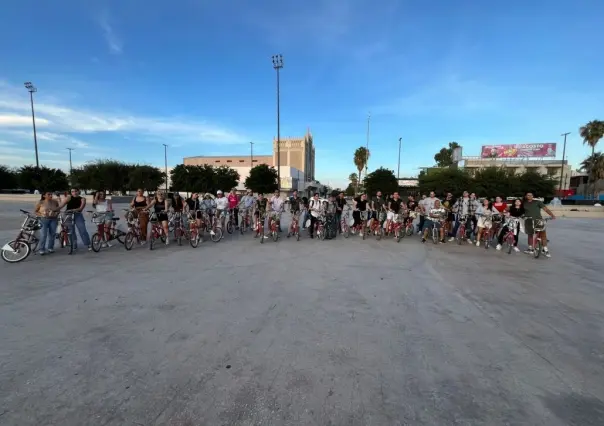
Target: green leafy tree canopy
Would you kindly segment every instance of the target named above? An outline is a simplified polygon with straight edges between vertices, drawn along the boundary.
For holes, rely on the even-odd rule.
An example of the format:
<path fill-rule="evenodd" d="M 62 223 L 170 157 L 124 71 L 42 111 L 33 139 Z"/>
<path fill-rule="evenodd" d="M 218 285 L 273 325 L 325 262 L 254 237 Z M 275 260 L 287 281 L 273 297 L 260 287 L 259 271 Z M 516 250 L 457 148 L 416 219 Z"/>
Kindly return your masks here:
<path fill-rule="evenodd" d="M 364 182 L 365 188 L 367 193 L 373 195 L 378 191 L 380 191 L 384 194 L 391 194 L 398 191 L 398 182 L 393 171 L 382 167 L 381 167 L 366 175 Z"/>
<path fill-rule="evenodd" d="M 261 164 L 252 168 L 248 177 L 246 178 L 245 183 L 246 188 L 250 189 L 255 193 L 267 194 L 273 192 L 278 189 L 278 174 L 276 169 L 265 164 Z"/>
<path fill-rule="evenodd" d="M 442 148 L 436 155 L 435 153 L 434 159 L 436 163 L 439 167 L 447 167 L 453 165 L 453 153 L 454 149 L 460 146 L 457 142 L 450 142 L 447 147 Z"/>
<path fill-rule="evenodd" d="M 9 167 L 4 165 L 0 165 L 0 189 L 15 189 L 19 186 L 18 183 L 18 173 L 13 169 Z"/>
<path fill-rule="evenodd" d="M 21 188 L 30 190 L 49 191 L 63 191 L 69 188 L 69 182 L 67 176 L 62 170 L 58 169 L 49 168 L 45 166 L 40 166 L 39 169 L 32 165 L 31 165 L 21 167 L 18 171 L 17 182 Z"/>

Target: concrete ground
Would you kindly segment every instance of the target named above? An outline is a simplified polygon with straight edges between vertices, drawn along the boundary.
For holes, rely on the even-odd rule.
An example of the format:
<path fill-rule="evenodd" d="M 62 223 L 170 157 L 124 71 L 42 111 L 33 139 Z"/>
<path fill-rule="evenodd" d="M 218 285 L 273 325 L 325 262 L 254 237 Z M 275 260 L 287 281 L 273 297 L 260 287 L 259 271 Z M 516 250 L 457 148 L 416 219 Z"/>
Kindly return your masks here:
<path fill-rule="evenodd" d="M 196 249 L 171 245 L 153 251 L 140 246 L 127 253 L 121 245 L 97 254 L 80 252 L 71 257 L 60 251 L 47 257 L 32 256 L 20 264 L 0 263 L 0 419 L 2 425 L 421 425 L 603 425 L 604 417 L 604 265 L 598 237 L 604 233 L 604 220 L 562 219 L 549 224 L 552 259 L 538 259 L 469 246 L 421 244 L 417 237 L 406 237 L 402 242 L 350 239 L 265 242 L 264 246 L 250 236 L 227 236 L 221 243 L 204 242 Z M 12 237 L 19 222 L 16 203 L 0 203 L 0 236 L 2 243 Z"/>

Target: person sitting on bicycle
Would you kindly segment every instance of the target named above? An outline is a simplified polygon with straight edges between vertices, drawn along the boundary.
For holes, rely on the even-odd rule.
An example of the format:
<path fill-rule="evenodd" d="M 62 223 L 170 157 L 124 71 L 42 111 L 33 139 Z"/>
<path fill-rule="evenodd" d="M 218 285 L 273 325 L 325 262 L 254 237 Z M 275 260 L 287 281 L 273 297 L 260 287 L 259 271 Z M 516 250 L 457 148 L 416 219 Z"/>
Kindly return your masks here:
<path fill-rule="evenodd" d="M 532 192 L 526 193 L 525 200 L 523 204 L 526 218 L 525 223 L 525 231 L 528 236 L 528 249 L 524 252 L 528 254 L 533 254 L 534 250 L 533 246 L 534 222 L 537 221 L 542 220 L 541 209 L 545 210 L 552 219 L 556 218 L 549 208 L 545 206 L 543 202 L 538 200 L 535 200 Z M 543 251 L 542 249 L 544 255 L 549 258 L 551 255 L 547 247 L 547 234 L 544 230 L 539 233 L 542 241 Z"/>
<path fill-rule="evenodd" d="M 385 210 L 387 206 L 387 202 L 382 196 L 382 192 L 378 190 L 375 197 L 373 197 L 370 204 L 371 212 L 369 218 L 369 227 L 371 227 L 373 220 L 380 220 L 380 214 Z"/>
<path fill-rule="evenodd" d="M 195 215 L 194 219 L 195 218 L 198 229 L 201 227 L 202 217 L 201 206 L 201 202 L 199 198 L 199 193 L 193 192 L 190 198 L 185 199 L 185 207 L 187 211 Z"/>
<path fill-rule="evenodd" d="M 264 197 L 262 193 L 259 193 L 255 203 L 254 213 L 255 221 L 254 229 L 258 229 L 259 225 L 260 226 L 264 227 L 264 223 L 265 221 L 268 203 L 268 200 Z M 258 236 L 257 234 L 253 237 L 255 238 Z M 265 235 L 265 239 L 269 237 Z"/>
<path fill-rule="evenodd" d="M 132 213 L 128 212 L 126 215 L 126 219 L 129 220 L 129 215 L 132 214 L 139 219 L 140 233 L 141 239 L 140 241 L 141 245 L 146 244 L 149 216 L 146 210 L 148 202 L 147 198 L 144 194 L 144 189 L 139 188 L 136 194 L 131 201 L 130 204 L 131 209 L 135 211 Z"/>
<path fill-rule="evenodd" d="M 99 234 L 105 234 L 104 240 L 101 247 L 111 247 L 109 241 L 111 238 L 110 231 L 110 225 L 112 224 L 113 214 L 113 210 L 112 201 L 106 199 L 106 194 L 105 190 L 97 191 L 94 197 L 92 205 L 96 212 L 100 216 L 104 216 L 104 224 L 98 224 L 103 225 L 104 231 Z"/>
<path fill-rule="evenodd" d="M 390 231 L 391 220 L 397 220 L 399 215 L 404 207 L 405 206 L 402 199 L 399 196 L 398 192 L 395 192 L 392 197 L 391 201 L 389 203 L 387 208 L 388 210 L 387 214 L 386 227 L 386 232 Z"/>
<path fill-rule="evenodd" d="M 426 217 L 423 226 L 422 243 L 425 243 L 429 231 L 432 231 L 433 228 L 439 229 L 440 242 L 444 244 L 444 228 L 442 222 L 446 219 L 447 213 L 446 209 L 443 208 L 440 203 L 440 200 L 437 199 L 433 201 L 433 206 L 430 210 L 426 211 Z"/>
<path fill-rule="evenodd" d="M 226 212 L 228 209 L 228 199 L 226 198 L 221 190 L 218 190 L 216 194 L 216 200 L 215 198 L 216 208 L 216 214 L 220 221 L 219 224 L 220 227 L 224 228 L 225 222 Z"/>
<path fill-rule="evenodd" d="M 164 244 L 169 245 L 169 234 L 168 215 L 167 213 L 170 207 L 168 199 L 165 197 L 165 193 L 163 191 L 159 190 L 151 201 L 147 206 L 147 209 L 151 209 L 153 207 L 155 213 L 158 221 L 160 222 L 164 232 L 166 239 Z"/>
<path fill-rule="evenodd" d="M 480 238 L 486 227 L 486 232 L 490 232 L 493 225 L 493 216 L 499 214 L 498 210 L 492 206 L 491 202 L 486 198 L 482 200 L 482 205 L 477 208 L 475 213 L 477 217 L 477 227 L 476 246 L 480 248 Z"/>
<path fill-rule="evenodd" d="M 514 251 L 518 252 L 519 250 L 517 246 L 518 242 L 518 238 L 520 229 L 520 224 L 519 220 L 525 213 L 524 209 L 522 205 L 522 200 L 517 199 L 513 201 L 513 205 L 507 208 L 504 212 L 505 221 L 504 225 L 500 231 L 498 237 L 498 244 L 496 247 L 497 250 L 501 250 L 504 238 L 506 234 L 510 231 L 510 227 L 515 226 L 516 229 L 513 229 L 514 233 Z M 519 219 L 515 222 L 511 219 Z"/>
<path fill-rule="evenodd" d="M 353 200 L 354 204 L 353 219 L 354 219 L 353 232 L 354 234 L 354 229 L 359 228 L 360 230 L 359 236 L 363 236 L 364 230 L 366 226 L 366 222 L 362 218 L 361 212 L 366 212 L 368 207 L 368 202 L 366 194 L 362 194 Z"/>
<path fill-rule="evenodd" d="M 314 193 L 313 197 L 310 201 L 309 205 L 310 217 L 310 222 L 309 232 L 310 238 L 314 238 L 314 232 L 316 224 L 323 213 L 323 204 L 319 197 L 319 193 Z"/>
<path fill-rule="evenodd" d="M 275 219 L 277 223 L 278 228 L 278 232 L 282 232 L 280 218 L 281 220 L 281 214 L 283 210 L 284 201 L 280 196 L 279 190 L 275 190 L 274 195 L 270 198 L 269 203 L 270 211 L 271 215 L 275 216 Z"/>
<path fill-rule="evenodd" d="M 237 195 L 234 187 L 229 193 L 228 198 L 227 196 L 228 202 L 229 211 L 230 213 L 236 230 L 240 229 L 239 228 L 239 207 L 238 209 L 239 202 L 239 198 Z"/>
<path fill-rule="evenodd" d="M 184 210 L 185 202 L 181 195 L 177 192 L 176 191 L 173 195 L 172 200 L 172 208 L 175 213 L 182 213 Z"/>
<path fill-rule="evenodd" d="M 242 217 L 242 221 L 245 217 L 245 215 L 250 215 L 256 201 L 251 189 L 247 189 L 245 195 L 240 199 L 238 207 Z"/>

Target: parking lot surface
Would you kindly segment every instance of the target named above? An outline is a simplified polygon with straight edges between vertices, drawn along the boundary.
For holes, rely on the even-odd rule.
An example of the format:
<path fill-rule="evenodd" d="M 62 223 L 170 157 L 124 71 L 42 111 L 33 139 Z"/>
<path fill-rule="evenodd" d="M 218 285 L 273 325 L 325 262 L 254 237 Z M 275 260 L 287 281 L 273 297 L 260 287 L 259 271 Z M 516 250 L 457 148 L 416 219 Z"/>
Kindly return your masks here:
<path fill-rule="evenodd" d="M 410 425 L 603 425 L 604 421 L 604 269 L 598 235 L 604 235 L 604 220 L 560 219 L 549 224 L 552 259 L 535 259 L 520 253 L 513 255 L 471 246 L 421 244 L 417 235 L 397 243 L 391 239 L 362 241 L 358 236 L 325 241 L 307 239 L 260 243 L 250 235 L 227 235 L 219 244 L 206 240 L 196 249 L 187 246 L 136 247 L 128 253 L 120 244 L 96 254 L 82 250 L 71 256 L 60 250 L 46 257 L 32 256 L 18 264 L 0 264 L 0 425 Z M 20 223 L 19 203 L 0 203 L 0 245 L 13 238 Z"/>

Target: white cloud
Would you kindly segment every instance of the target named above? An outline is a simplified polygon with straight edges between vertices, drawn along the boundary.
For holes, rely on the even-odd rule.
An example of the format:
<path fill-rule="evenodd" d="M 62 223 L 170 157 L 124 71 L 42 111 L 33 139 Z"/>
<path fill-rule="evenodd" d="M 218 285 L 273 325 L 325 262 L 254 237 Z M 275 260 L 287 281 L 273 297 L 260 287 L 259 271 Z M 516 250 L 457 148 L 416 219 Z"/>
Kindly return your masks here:
<path fill-rule="evenodd" d="M 108 45 L 110 52 L 117 55 L 122 54 L 123 50 L 123 42 L 117 34 L 112 26 L 109 22 L 109 18 L 107 14 L 103 14 L 99 19 L 99 24 L 103 32 L 103 35 Z"/>
<path fill-rule="evenodd" d="M 32 126 L 32 117 L 27 115 L 5 114 L 0 113 L 0 127 L 21 127 Z M 48 120 L 42 118 L 40 119 L 36 119 L 36 125 L 43 126 L 50 124 Z"/>

